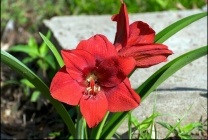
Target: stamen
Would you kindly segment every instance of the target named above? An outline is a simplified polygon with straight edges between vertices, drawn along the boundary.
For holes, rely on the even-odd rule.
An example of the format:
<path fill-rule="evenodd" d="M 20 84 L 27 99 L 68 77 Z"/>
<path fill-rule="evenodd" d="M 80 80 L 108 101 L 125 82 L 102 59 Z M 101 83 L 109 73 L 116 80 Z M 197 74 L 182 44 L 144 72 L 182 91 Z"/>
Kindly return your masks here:
<path fill-rule="evenodd" d="M 85 90 L 84 94 L 89 96 L 90 98 L 95 96 L 100 90 L 100 86 L 98 85 L 97 84 L 97 77 L 93 74 L 91 75 L 89 77 L 88 76 L 86 80 L 88 83 L 87 87 L 88 86 Z"/>

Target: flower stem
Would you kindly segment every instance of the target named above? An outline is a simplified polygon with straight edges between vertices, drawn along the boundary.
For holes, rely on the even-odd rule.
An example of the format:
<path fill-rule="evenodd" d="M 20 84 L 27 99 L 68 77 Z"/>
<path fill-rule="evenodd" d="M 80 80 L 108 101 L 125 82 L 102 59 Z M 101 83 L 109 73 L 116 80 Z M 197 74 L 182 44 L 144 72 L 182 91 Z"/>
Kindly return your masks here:
<path fill-rule="evenodd" d="M 109 114 L 109 112 L 107 112 L 104 118 L 100 124 L 96 127 L 92 129 L 91 136 L 90 138 L 93 139 L 100 139 L 102 130 L 103 130 L 103 128 Z"/>
<path fill-rule="evenodd" d="M 76 139 L 85 139 L 83 138 L 87 135 L 84 134 L 85 132 L 86 123 L 81 114 L 80 109 L 77 105 L 77 119 L 76 134 Z"/>
<path fill-rule="evenodd" d="M 131 113 L 133 111 L 131 111 L 129 112 L 128 113 L 128 138 L 131 140 L 132 138 L 132 130 L 131 126 L 132 122 L 131 117 Z"/>

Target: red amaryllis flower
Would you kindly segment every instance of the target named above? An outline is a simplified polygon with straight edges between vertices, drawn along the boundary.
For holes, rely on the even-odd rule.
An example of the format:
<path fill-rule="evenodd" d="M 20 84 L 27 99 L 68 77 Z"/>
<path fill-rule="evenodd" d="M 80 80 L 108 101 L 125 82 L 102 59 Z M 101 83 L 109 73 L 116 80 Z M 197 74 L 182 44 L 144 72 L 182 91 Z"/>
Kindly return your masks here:
<path fill-rule="evenodd" d="M 151 66 L 167 60 L 167 57 L 173 53 L 171 50 L 169 50 L 167 46 L 162 44 L 155 44 L 154 42 L 155 36 L 155 32 L 148 24 L 141 21 L 137 21 L 129 25 L 129 20 L 126 6 L 122 1 L 122 3 L 119 14 L 112 16 L 112 20 L 117 22 L 117 31 L 116 33 L 114 45 L 115 45 L 119 55 L 122 56 L 129 57 L 133 57 L 136 61 L 136 67 L 143 68 L 149 67 Z"/>
<path fill-rule="evenodd" d="M 50 90 L 52 97 L 60 101 L 70 105 L 80 105 L 80 110 L 87 123 L 90 128 L 94 127 L 102 120 L 105 115 L 107 111 L 114 112 L 118 112 L 130 110 L 138 106 L 140 102 L 140 98 L 136 92 L 131 88 L 129 80 L 127 77 L 130 72 L 134 69 L 135 65 L 135 60 L 131 57 L 122 57 L 118 56 L 117 52 L 113 44 L 108 41 L 107 38 L 101 35 L 96 35 L 86 40 L 84 40 L 79 43 L 76 49 L 72 50 L 62 50 L 62 54 L 65 64 L 56 74 L 51 83 Z"/>

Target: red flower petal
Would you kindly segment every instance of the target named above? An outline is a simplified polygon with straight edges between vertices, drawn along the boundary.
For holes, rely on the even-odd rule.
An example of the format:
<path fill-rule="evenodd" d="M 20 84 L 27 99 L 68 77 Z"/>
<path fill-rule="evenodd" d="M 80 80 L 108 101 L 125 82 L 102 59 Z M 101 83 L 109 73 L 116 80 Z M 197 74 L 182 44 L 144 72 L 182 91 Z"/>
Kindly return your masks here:
<path fill-rule="evenodd" d="M 89 127 L 90 128 L 95 127 L 104 117 L 106 113 L 108 108 L 108 103 L 105 95 L 101 90 L 97 95 L 93 97 L 88 97 L 90 96 L 85 95 L 86 97 L 81 98 L 80 103 L 80 110 L 87 123 Z"/>
<path fill-rule="evenodd" d="M 123 3 L 121 6 L 119 14 L 112 16 L 112 20 L 117 22 L 117 30 L 115 38 L 114 44 L 116 47 L 120 45 L 121 44 L 122 46 L 126 46 L 128 37 L 129 35 L 129 21 L 127 9 L 125 4 Z"/>
<path fill-rule="evenodd" d="M 141 21 L 137 21 L 133 23 L 128 27 L 130 28 L 129 31 L 129 36 L 128 40 L 127 47 L 129 47 L 133 45 L 139 45 L 150 44 L 154 43 L 155 33 L 155 32 L 148 24 Z"/>
<path fill-rule="evenodd" d="M 98 84 L 102 86 L 108 87 L 112 87 L 117 85 L 125 79 L 128 75 L 134 69 L 135 65 L 135 60 L 131 57 L 122 58 L 120 57 L 112 57 L 112 58 L 102 61 L 98 67 L 96 75 L 98 76 Z"/>
<path fill-rule="evenodd" d="M 106 58 L 107 58 L 117 55 L 117 52 L 115 48 L 112 43 L 108 41 L 108 40 L 105 36 L 101 35 L 96 35 L 92 37 L 87 40 L 84 40 L 79 43 L 77 47 L 77 49 L 81 49 L 86 51 L 92 54 L 99 62 Z"/>
<path fill-rule="evenodd" d="M 138 68 L 147 68 L 154 65 L 158 64 L 162 62 L 166 62 L 167 60 L 167 56 L 161 55 L 157 55 L 153 56 L 149 56 L 145 58 L 139 60 L 139 62 L 138 60 L 136 64 Z"/>
<path fill-rule="evenodd" d="M 124 81 L 117 86 L 113 88 L 104 88 L 103 90 L 105 91 L 108 102 L 108 110 L 111 112 L 119 112 L 131 110 L 137 107 L 140 103 L 140 98 L 138 94 L 130 87 L 130 83 L 127 77 Z"/>
<path fill-rule="evenodd" d="M 79 82 L 83 82 L 84 79 L 95 66 L 95 57 L 94 59 L 93 55 L 86 51 L 82 50 L 62 50 L 61 52 L 64 60 L 65 66 L 66 64 L 66 69 L 69 74 L 73 79 L 78 81 Z"/>
<path fill-rule="evenodd" d="M 119 65 L 120 64 L 118 68 L 119 68 L 119 71 L 122 71 L 126 77 L 130 74 L 135 67 L 136 62 L 134 58 L 132 57 L 119 57 L 119 63 L 120 61 Z"/>
<path fill-rule="evenodd" d="M 58 100 L 67 104 L 74 105 L 78 105 L 80 100 L 83 95 L 83 91 L 85 90 L 85 87 L 80 86 L 76 81 L 72 79 L 68 73 L 66 72 L 66 68 L 65 66 L 59 70 L 54 77 L 52 81 L 50 86 L 50 90 L 52 97 Z"/>
<path fill-rule="evenodd" d="M 168 47 L 162 44 L 151 44 L 153 45 L 136 46 L 129 47 L 127 48 L 123 48 L 119 51 L 119 55 L 121 56 L 128 57 L 134 57 L 134 58 L 136 61 L 136 66 L 140 68 L 146 68 L 159 63 L 166 61 L 166 58 L 170 55 L 174 53 L 172 51 L 168 49 Z"/>

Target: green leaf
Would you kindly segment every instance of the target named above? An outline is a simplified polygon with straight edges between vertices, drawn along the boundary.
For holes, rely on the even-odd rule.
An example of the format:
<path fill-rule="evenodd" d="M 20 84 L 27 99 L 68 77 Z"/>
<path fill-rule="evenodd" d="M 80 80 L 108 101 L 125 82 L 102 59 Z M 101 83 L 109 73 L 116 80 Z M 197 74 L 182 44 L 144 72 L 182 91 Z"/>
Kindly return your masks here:
<path fill-rule="evenodd" d="M 38 57 L 39 55 L 37 48 L 33 47 L 29 47 L 28 45 L 17 45 L 15 46 L 14 46 L 8 49 L 8 51 L 16 52 L 20 52 L 25 53 L 32 57 L 34 59 Z"/>
<path fill-rule="evenodd" d="M 182 121 L 187 115 L 190 111 L 193 105 L 194 104 L 192 104 L 182 117 L 178 119 L 176 124 L 175 124 L 171 130 L 170 129 L 165 138 L 166 140 L 170 135 L 170 134 L 174 132 L 176 134 L 182 134 L 181 130 L 180 129 L 180 125 Z"/>
<path fill-rule="evenodd" d="M 61 134 L 61 132 L 50 132 L 49 135 L 49 137 L 55 138 L 55 137 L 59 137 Z M 49 138 L 49 139 L 50 139 L 51 138 Z"/>
<path fill-rule="evenodd" d="M 19 73 L 24 77 L 30 81 L 43 95 L 45 97 L 50 101 L 53 106 L 57 111 L 64 121 L 73 137 L 75 137 L 75 126 L 72 120 L 64 106 L 59 102 L 51 97 L 49 89 L 45 83 L 36 75 L 26 66 L 17 59 L 8 53 L 2 50 L 1 51 L 1 61 L 12 68 L 14 70 Z"/>
<path fill-rule="evenodd" d="M 192 122 L 194 123 L 190 123 L 182 127 L 181 130 L 183 133 L 190 133 L 193 129 L 204 126 L 201 124 L 203 123 L 197 122 Z"/>
<path fill-rule="evenodd" d="M 22 63 L 26 64 L 31 62 L 35 60 L 35 58 L 31 57 L 27 57 L 23 59 L 22 62 Z"/>
<path fill-rule="evenodd" d="M 204 17 L 207 16 L 207 12 L 203 12 L 205 13 L 201 13 L 189 16 L 178 21 L 170 25 L 158 33 L 155 38 L 155 42 L 160 43 L 164 42 L 165 41 L 179 31 L 185 27 L 187 27 L 187 26 L 195 21 L 199 20 L 199 19 Z"/>
<path fill-rule="evenodd" d="M 50 68 L 56 69 L 56 63 L 54 63 L 55 61 L 53 56 L 52 55 L 48 55 L 43 59 L 52 67 Z"/>
<path fill-rule="evenodd" d="M 157 123 L 159 124 L 170 131 L 171 130 L 173 129 L 173 126 L 168 123 L 159 121 Z"/>
<path fill-rule="evenodd" d="M 118 128 L 128 115 L 128 112 L 120 112 L 116 113 L 109 113 L 114 116 L 110 117 L 107 123 L 107 125 L 105 125 L 101 134 L 101 139 L 110 139 L 115 133 L 115 132 Z"/>
<path fill-rule="evenodd" d="M 37 63 L 40 69 L 41 68 L 43 70 L 47 70 L 49 65 L 47 64 L 49 63 L 44 63 L 46 62 L 42 59 L 38 59 L 40 60 L 37 60 Z"/>
<path fill-rule="evenodd" d="M 1 81 L 2 83 L 1 84 L 1 88 L 8 85 L 19 85 L 19 81 L 13 80 L 7 80 L 5 81 Z"/>
<path fill-rule="evenodd" d="M 21 79 L 20 82 L 27 86 L 31 88 L 35 88 L 35 87 L 31 82 L 26 79 Z"/>
<path fill-rule="evenodd" d="M 179 133 L 178 135 L 182 140 L 187 139 L 188 140 L 192 140 L 192 138 L 190 134 L 185 134 Z"/>
<path fill-rule="evenodd" d="M 138 136 L 141 138 L 150 139 L 151 137 L 154 125 L 154 119 L 159 116 L 159 113 L 153 113 L 152 115 L 148 117 L 140 123 L 139 123 L 138 119 L 134 116 L 133 115 L 131 116 L 132 118 L 131 117 L 132 122 L 137 129 L 140 135 Z M 150 132 L 145 130 L 149 130 L 148 129 L 150 130 Z M 150 127 L 150 129 L 148 128 Z M 143 133 L 144 132 L 146 133 Z"/>
<path fill-rule="evenodd" d="M 164 9 L 166 5 L 165 1 L 161 0 L 156 0 L 157 4 L 158 4 Z"/>
<path fill-rule="evenodd" d="M 47 43 L 43 42 L 40 47 L 39 50 L 41 56 L 44 57 L 45 57 L 49 50 L 49 49 L 46 44 Z M 47 39 L 49 40 L 51 36 L 51 32 L 49 30 L 46 36 Z"/>
<path fill-rule="evenodd" d="M 32 94 L 31 98 L 30 99 L 31 102 L 36 102 L 39 98 L 41 93 L 39 92 L 41 91 L 34 91 Z"/>
<path fill-rule="evenodd" d="M 129 112 L 128 115 L 128 139 L 132 140 L 130 139 L 132 139 L 132 116 L 133 116 L 132 112 Z"/>
<path fill-rule="evenodd" d="M 60 67 L 63 67 L 64 65 L 63 59 L 62 58 L 57 50 L 53 44 L 41 33 L 39 33 L 42 38 L 44 41 L 46 43 L 53 53 Z"/>
<path fill-rule="evenodd" d="M 90 138 L 93 139 L 99 139 L 102 131 L 105 123 L 108 116 L 109 112 L 107 112 L 104 118 L 101 123 L 98 124 L 98 126 L 92 129 L 91 136 Z"/>
<path fill-rule="evenodd" d="M 76 137 L 74 138 L 79 139 L 84 139 L 85 137 L 85 131 L 86 123 L 80 111 L 80 109 L 77 105 L 76 107 L 77 111 L 77 115 L 76 130 Z"/>
<path fill-rule="evenodd" d="M 133 115 L 131 115 L 131 120 L 133 124 L 136 128 L 139 128 L 140 123 L 139 122 L 137 118 Z"/>
<path fill-rule="evenodd" d="M 32 48 L 36 48 L 38 51 L 38 46 L 36 41 L 33 37 L 29 38 L 28 45 L 28 46 Z"/>
<path fill-rule="evenodd" d="M 139 127 L 139 130 L 147 130 L 151 125 L 154 121 L 154 119 L 158 116 L 160 115 L 157 113 L 155 113 L 153 114 L 145 119 L 145 120 L 142 121 L 138 127 Z"/>

